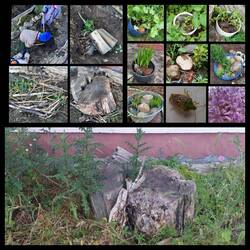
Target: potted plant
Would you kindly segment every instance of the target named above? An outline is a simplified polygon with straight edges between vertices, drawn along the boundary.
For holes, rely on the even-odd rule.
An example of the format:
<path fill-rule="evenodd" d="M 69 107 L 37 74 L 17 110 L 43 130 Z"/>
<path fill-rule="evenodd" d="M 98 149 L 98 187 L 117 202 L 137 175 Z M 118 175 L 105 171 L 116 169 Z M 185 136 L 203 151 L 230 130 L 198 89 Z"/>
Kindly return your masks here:
<path fill-rule="evenodd" d="M 135 36 L 136 37 L 141 36 L 145 34 L 148 34 L 149 38 L 156 39 L 160 38 L 159 39 L 163 40 L 163 31 L 164 27 L 163 14 L 163 6 L 159 5 L 128 5 L 128 10 L 127 14 L 128 18 L 128 30 L 131 36 Z"/>
<path fill-rule="evenodd" d="M 234 80 L 240 77 L 242 73 L 243 69 L 243 58 L 236 53 L 228 53 L 223 49 L 221 45 L 216 44 L 212 44 L 214 45 L 211 45 L 211 57 L 213 61 L 214 62 L 213 67 L 214 72 L 217 77 L 223 80 Z"/>
<path fill-rule="evenodd" d="M 146 28 L 146 24 L 144 19 L 143 17 L 145 13 L 143 13 L 143 10 L 138 6 L 128 5 L 128 13 L 127 11 L 128 19 L 128 30 L 131 36 L 138 37 L 143 35 L 147 33 L 148 31 Z"/>
<path fill-rule="evenodd" d="M 132 64 L 132 69 L 133 75 L 135 80 L 142 83 L 146 83 L 152 81 L 152 80 L 154 76 L 155 66 L 153 62 L 151 61 L 154 53 L 154 50 L 151 48 L 139 48 L 137 52 L 134 57 L 134 60 Z"/>
<path fill-rule="evenodd" d="M 242 25 L 242 18 L 240 14 L 237 10 L 231 11 L 233 12 L 228 11 L 224 8 L 223 8 L 216 6 L 215 7 L 212 16 L 211 22 L 215 23 L 216 31 L 221 35 L 225 37 L 231 37 L 240 32 Z"/>
<path fill-rule="evenodd" d="M 197 29 L 194 24 L 194 19 L 193 14 L 192 14 L 188 12 L 182 12 L 178 14 L 177 14 L 173 20 L 173 25 L 175 26 L 179 26 L 181 28 L 181 32 L 183 35 L 190 36 L 195 33 L 195 32 Z"/>
<path fill-rule="evenodd" d="M 142 91 L 144 92 L 139 92 L 132 95 L 132 96 L 128 97 L 128 116 L 130 116 L 133 121 L 137 123 L 145 123 L 149 122 L 154 119 L 154 118 L 158 113 L 162 111 L 163 107 L 163 97 L 157 93 L 149 91 Z"/>

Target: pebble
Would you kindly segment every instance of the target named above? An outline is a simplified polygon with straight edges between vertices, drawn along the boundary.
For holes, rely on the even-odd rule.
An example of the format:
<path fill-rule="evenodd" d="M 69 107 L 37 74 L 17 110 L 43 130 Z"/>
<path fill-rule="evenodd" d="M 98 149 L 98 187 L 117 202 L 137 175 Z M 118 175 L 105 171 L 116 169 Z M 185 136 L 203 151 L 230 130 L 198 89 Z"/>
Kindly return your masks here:
<path fill-rule="evenodd" d="M 147 103 L 143 103 L 139 105 L 138 104 L 138 109 L 141 113 L 142 112 L 146 113 L 150 111 L 150 108 L 148 104 Z"/>
<path fill-rule="evenodd" d="M 180 77 L 180 73 L 179 66 L 177 65 L 171 65 L 167 67 L 167 75 L 172 79 L 170 80 L 179 79 Z"/>
<path fill-rule="evenodd" d="M 176 58 L 176 62 L 180 67 L 183 70 L 191 70 L 193 66 L 193 62 L 191 57 L 189 55 L 185 54 L 181 55 Z"/>
<path fill-rule="evenodd" d="M 236 72 L 240 70 L 242 66 L 243 65 L 239 62 L 237 61 L 233 63 L 230 69 L 232 72 Z"/>

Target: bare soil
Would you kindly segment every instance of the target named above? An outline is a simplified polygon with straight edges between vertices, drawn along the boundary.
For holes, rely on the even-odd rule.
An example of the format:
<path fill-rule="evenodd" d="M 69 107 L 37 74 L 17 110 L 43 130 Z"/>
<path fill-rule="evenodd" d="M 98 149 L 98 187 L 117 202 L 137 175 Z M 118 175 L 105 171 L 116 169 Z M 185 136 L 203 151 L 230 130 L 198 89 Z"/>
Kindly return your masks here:
<path fill-rule="evenodd" d="M 118 52 L 115 48 L 111 51 L 104 55 L 100 55 L 96 50 L 93 55 L 86 55 L 87 50 L 91 43 L 91 41 L 89 37 L 89 33 L 84 32 L 83 29 L 84 25 L 83 22 L 79 16 L 78 11 L 85 20 L 92 20 L 94 24 L 94 29 L 103 28 L 118 40 L 118 45 L 122 46 L 123 38 L 122 17 L 120 13 L 110 5 L 71 5 L 70 26 L 71 33 L 70 38 L 71 63 L 80 64 L 80 63 L 89 64 L 122 64 L 123 58 L 122 52 Z M 122 6 L 118 7 L 122 10 Z"/>

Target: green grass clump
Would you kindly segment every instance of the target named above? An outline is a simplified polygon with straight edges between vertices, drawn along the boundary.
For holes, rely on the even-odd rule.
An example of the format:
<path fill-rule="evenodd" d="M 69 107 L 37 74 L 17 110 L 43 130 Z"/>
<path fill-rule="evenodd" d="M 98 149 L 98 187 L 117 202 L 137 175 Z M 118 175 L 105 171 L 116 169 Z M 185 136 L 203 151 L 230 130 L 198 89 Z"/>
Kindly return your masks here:
<path fill-rule="evenodd" d="M 140 67 L 144 67 L 148 68 L 150 62 L 151 62 L 154 52 L 155 51 L 151 48 L 139 48 L 137 53 L 136 54 L 134 58 L 135 63 L 139 65 Z"/>

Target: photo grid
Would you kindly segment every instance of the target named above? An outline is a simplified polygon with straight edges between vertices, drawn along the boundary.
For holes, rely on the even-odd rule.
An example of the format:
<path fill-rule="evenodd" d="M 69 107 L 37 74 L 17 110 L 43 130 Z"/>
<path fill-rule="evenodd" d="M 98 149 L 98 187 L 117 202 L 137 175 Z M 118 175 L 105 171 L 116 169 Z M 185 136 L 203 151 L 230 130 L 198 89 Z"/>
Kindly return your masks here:
<path fill-rule="evenodd" d="M 52 6 L 34 5 L 26 9 L 25 5 L 12 5 L 11 38 L 11 51 L 9 69 L 9 123 L 85 123 L 130 124 L 134 123 L 151 124 L 212 123 L 245 123 L 245 5 L 125 5 L 64 5 Z"/>
<path fill-rule="evenodd" d="M 4 91 L 7 98 L 6 105 L 9 111 L 2 124 L 5 189 L 5 245 L 245 245 L 246 224 L 245 220 L 246 154 L 246 88 L 247 25 L 246 5 L 240 4 L 183 4 L 168 1 L 164 4 L 95 4 L 18 5 L 9 5 L 9 50 L 6 61 L 6 73 L 8 77 L 8 90 Z"/>

